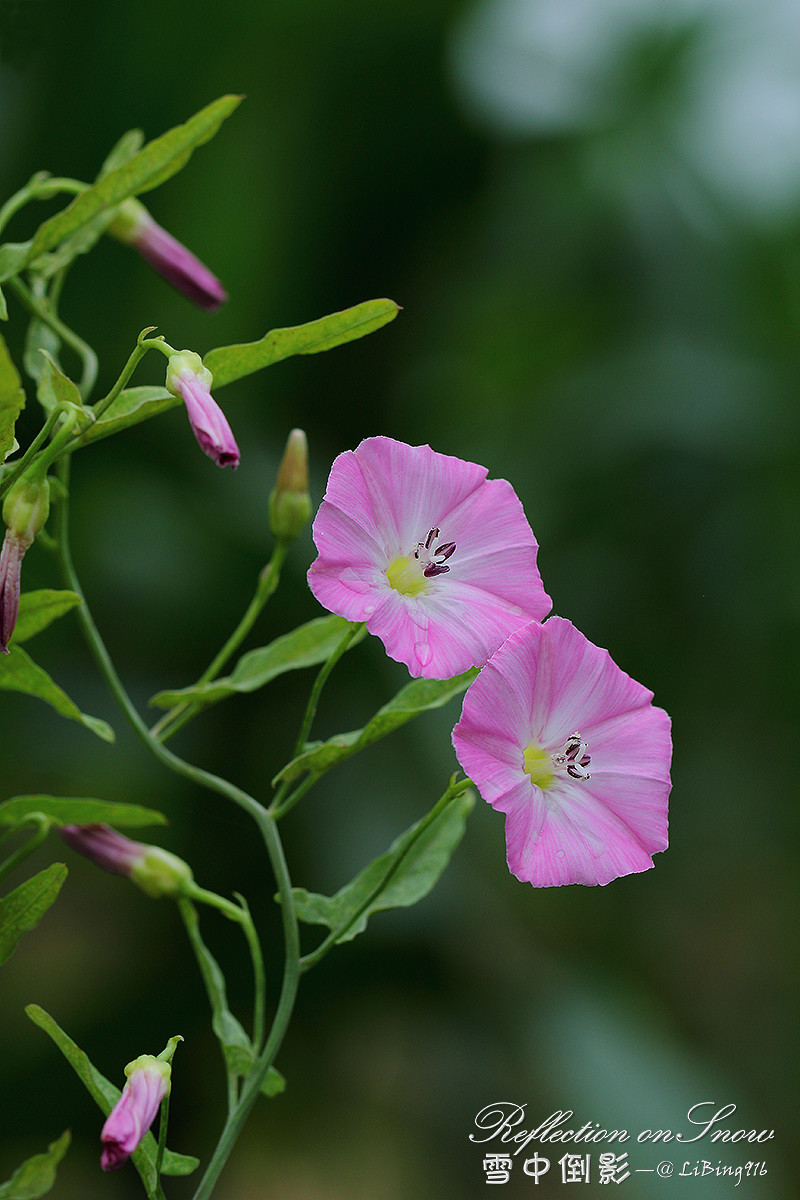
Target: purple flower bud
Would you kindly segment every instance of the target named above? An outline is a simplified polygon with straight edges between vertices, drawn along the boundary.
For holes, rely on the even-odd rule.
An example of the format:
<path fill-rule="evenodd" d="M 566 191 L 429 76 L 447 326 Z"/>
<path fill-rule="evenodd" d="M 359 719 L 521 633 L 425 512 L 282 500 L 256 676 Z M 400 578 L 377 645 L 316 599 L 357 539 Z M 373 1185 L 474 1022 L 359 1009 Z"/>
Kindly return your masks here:
<path fill-rule="evenodd" d="M 193 877 L 191 869 L 183 860 L 160 847 L 139 843 L 126 837 L 106 824 L 61 826 L 60 835 L 73 849 L 107 871 L 129 878 L 151 898 L 180 896 Z"/>
<path fill-rule="evenodd" d="M 150 1127 L 164 1098 L 170 1090 L 171 1068 L 168 1063 L 149 1055 L 143 1055 L 127 1065 L 125 1069 L 127 1080 L 120 1097 L 106 1120 L 101 1133 L 103 1148 L 100 1167 L 105 1171 L 115 1170 L 122 1166 L 137 1148 Z"/>
<path fill-rule="evenodd" d="M 227 300 L 227 295 L 221 283 L 200 260 L 170 234 L 156 223 L 144 206 L 140 202 L 131 199 L 123 203 L 115 220 L 107 231 L 118 240 L 135 248 L 147 262 L 178 290 L 201 308 L 211 312 Z"/>
<path fill-rule="evenodd" d="M 8 642 L 15 628 L 19 605 L 21 562 L 29 544 L 7 529 L 0 554 L 0 652 L 8 654 Z"/>
<path fill-rule="evenodd" d="M 8 654 L 8 643 L 15 627 L 19 606 L 21 563 L 24 555 L 45 523 L 49 512 L 49 485 L 46 477 L 31 477 L 25 475 L 10 489 L 3 505 L 2 516 L 7 527 L 0 556 L 0 651 Z"/>
<path fill-rule="evenodd" d="M 212 376 L 198 355 L 190 351 L 182 351 L 169 357 L 165 387 L 184 401 L 191 425 L 198 442 L 205 453 L 221 467 L 231 466 L 235 469 L 239 464 L 240 452 L 225 415 L 214 400 L 210 391 Z"/>

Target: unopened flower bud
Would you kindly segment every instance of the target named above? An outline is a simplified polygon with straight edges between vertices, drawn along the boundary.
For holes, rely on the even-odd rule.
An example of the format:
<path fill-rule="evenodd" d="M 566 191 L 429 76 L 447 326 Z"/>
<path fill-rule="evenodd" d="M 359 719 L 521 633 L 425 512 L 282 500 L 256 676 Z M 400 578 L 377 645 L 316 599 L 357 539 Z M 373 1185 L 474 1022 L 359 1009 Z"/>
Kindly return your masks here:
<path fill-rule="evenodd" d="M 199 444 L 205 453 L 221 467 L 231 466 L 235 469 L 239 465 L 240 453 L 229 425 L 223 413 L 211 395 L 212 374 L 204 365 L 199 355 L 191 351 L 185 350 L 169 356 L 165 386 L 167 390 L 184 401 L 192 428 Z"/>
<path fill-rule="evenodd" d="M 15 628 L 19 607 L 21 564 L 25 553 L 46 522 L 49 512 L 49 484 L 45 475 L 37 477 L 23 476 L 9 491 L 3 505 L 2 514 L 6 529 L 0 557 L 0 651 L 8 654 L 8 642 Z"/>
<path fill-rule="evenodd" d="M 138 1147 L 153 1121 L 163 1100 L 171 1088 L 171 1067 L 169 1063 L 150 1055 L 142 1055 L 125 1066 L 126 1083 L 121 1094 L 104 1124 L 101 1134 L 103 1149 L 100 1166 L 105 1172 L 120 1168 Z"/>
<path fill-rule="evenodd" d="M 174 897 L 184 894 L 185 886 L 193 880 L 193 874 L 188 864 L 177 856 L 159 847 L 136 842 L 119 833 L 106 824 L 63 826 L 59 831 L 62 838 L 74 849 L 105 870 L 129 878 L 151 898 Z"/>
<path fill-rule="evenodd" d="M 108 228 L 108 232 L 118 240 L 135 248 L 147 262 L 178 290 L 200 307 L 212 311 L 226 301 L 227 295 L 221 283 L 200 260 L 155 221 L 144 206 L 136 199 L 129 199 L 121 204 L 116 218 Z"/>
<path fill-rule="evenodd" d="M 294 429 L 289 436 L 279 469 L 275 486 L 269 498 L 270 529 L 278 540 L 292 541 L 300 534 L 311 514 L 311 501 L 308 489 L 308 452 L 306 435 L 301 429 Z"/>

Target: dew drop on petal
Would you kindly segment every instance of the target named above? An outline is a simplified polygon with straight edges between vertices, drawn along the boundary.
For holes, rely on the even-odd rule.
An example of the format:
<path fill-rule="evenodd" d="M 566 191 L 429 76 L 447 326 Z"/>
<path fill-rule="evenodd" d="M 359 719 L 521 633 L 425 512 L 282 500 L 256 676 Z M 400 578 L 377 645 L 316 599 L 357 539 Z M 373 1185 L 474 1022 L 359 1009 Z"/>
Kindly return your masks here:
<path fill-rule="evenodd" d="M 414 647 L 415 657 L 423 668 L 431 661 L 432 653 L 431 646 L 426 642 L 417 642 Z"/>
<path fill-rule="evenodd" d="M 563 858 L 566 852 L 562 849 L 560 849 L 556 851 L 556 856 L 560 858 Z"/>
<path fill-rule="evenodd" d="M 373 614 L 375 610 L 375 604 L 369 604 L 364 606 L 363 610 L 364 614 L 368 616 Z"/>

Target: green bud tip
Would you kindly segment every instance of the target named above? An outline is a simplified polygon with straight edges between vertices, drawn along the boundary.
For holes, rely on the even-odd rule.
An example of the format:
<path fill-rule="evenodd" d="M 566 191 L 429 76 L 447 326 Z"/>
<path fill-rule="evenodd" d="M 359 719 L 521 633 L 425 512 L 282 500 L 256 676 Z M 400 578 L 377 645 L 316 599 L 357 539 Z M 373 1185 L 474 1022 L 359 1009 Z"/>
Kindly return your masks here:
<path fill-rule="evenodd" d="M 287 541 L 294 540 L 303 529 L 311 514 L 311 501 L 308 489 L 308 451 L 306 435 L 301 429 L 293 429 L 289 436 L 274 488 L 269 499 L 270 528 L 276 538 Z"/>

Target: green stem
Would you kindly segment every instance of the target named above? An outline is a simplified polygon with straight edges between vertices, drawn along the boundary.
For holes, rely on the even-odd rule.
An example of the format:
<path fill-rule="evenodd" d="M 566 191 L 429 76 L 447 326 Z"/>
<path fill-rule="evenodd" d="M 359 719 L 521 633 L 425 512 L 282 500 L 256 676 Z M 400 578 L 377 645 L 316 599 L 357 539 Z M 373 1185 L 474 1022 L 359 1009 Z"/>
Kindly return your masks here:
<path fill-rule="evenodd" d="M 0 880 L 4 879 L 10 873 L 42 844 L 48 834 L 51 821 L 42 815 L 31 814 L 26 818 L 26 822 L 35 822 L 36 828 L 28 840 L 5 860 L 0 866 Z"/>
<path fill-rule="evenodd" d="M 20 459 L 6 469 L 0 482 L 0 496 L 2 496 L 25 471 L 37 452 L 47 439 L 64 411 L 63 407 L 59 404 L 50 412 L 44 424 L 30 445 Z"/>
<path fill-rule="evenodd" d="M 216 656 L 196 682 L 195 687 L 202 686 L 216 677 L 247 636 L 267 602 L 277 589 L 282 566 L 290 544 L 280 539 L 276 544 L 270 561 L 261 573 L 255 594 L 239 623 Z M 150 732 L 152 736 L 162 742 L 167 740 L 197 714 L 204 706 L 199 702 L 183 701 L 164 714 L 153 726 Z"/>
<path fill-rule="evenodd" d="M 299 933 L 291 882 L 279 833 L 274 819 L 255 799 L 232 783 L 186 762 L 153 738 L 125 690 L 84 600 L 77 610 L 86 640 L 108 686 L 136 734 L 152 754 L 167 768 L 197 785 L 228 798 L 251 816 L 261 833 L 278 887 L 285 949 L 284 970 L 280 994 L 272 1026 L 264 1047 L 244 1085 L 235 1107 L 229 1114 L 218 1143 L 193 1200 L 207 1200 L 259 1094 L 262 1084 L 285 1035 L 293 1010 L 300 977 L 299 964 L 300 956 Z M 68 534 L 68 501 L 66 497 L 59 506 L 57 522 L 60 565 L 65 584 L 84 599 L 71 557 Z M 69 472 L 69 458 L 65 457 L 58 464 L 62 482 L 67 485 Z"/>
<path fill-rule="evenodd" d="M 25 187 L 10 197 L 0 210 L 0 231 L 4 228 L 13 215 L 32 200 L 43 200 L 61 192 L 69 192 L 77 194 L 85 190 L 87 185 L 78 181 L 66 178 L 47 178 L 44 172 L 34 176 Z"/>
<path fill-rule="evenodd" d="M 110 392 L 93 406 L 92 410 L 96 418 L 100 417 L 109 407 L 121 392 L 131 377 L 137 365 L 147 352 L 147 347 L 142 345 L 142 334 L 120 375 Z M 147 333 L 156 327 L 151 327 L 142 332 Z"/>
<path fill-rule="evenodd" d="M 8 280 L 8 285 L 28 310 L 52 329 L 79 357 L 83 365 L 82 375 L 79 390 L 84 402 L 90 393 L 96 380 L 98 367 L 97 356 L 90 346 L 59 319 L 52 310 L 49 302 L 45 299 L 36 298 L 18 276 Z"/>
<path fill-rule="evenodd" d="M 423 818 L 401 854 L 390 865 L 382 878 L 376 884 L 349 918 L 340 928 L 333 930 L 316 949 L 300 959 L 300 972 L 304 972 L 319 962 L 370 906 L 392 880 L 413 846 L 456 797 L 473 786 L 470 779 L 461 779 L 457 783 L 454 776 L 444 793 L 427 815 Z"/>
<path fill-rule="evenodd" d="M 290 879 L 276 825 L 266 812 L 262 810 L 261 829 L 275 874 L 280 896 L 286 955 L 281 991 L 273 1023 L 264 1048 L 253 1069 L 245 1082 L 237 1105 L 229 1115 L 216 1148 L 192 1200 L 208 1200 L 239 1134 L 258 1096 L 268 1069 L 278 1052 L 290 1020 L 299 983 L 299 936 Z"/>
<path fill-rule="evenodd" d="M 346 651 L 353 639 L 362 628 L 361 623 L 350 623 L 349 627 L 342 639 L 320 670 L 315 680 L 305 712 L 301 729 L 292 755 L 293 759 L 304 750 L 317 708 L 323 687 L 336 664 Z"/>

